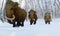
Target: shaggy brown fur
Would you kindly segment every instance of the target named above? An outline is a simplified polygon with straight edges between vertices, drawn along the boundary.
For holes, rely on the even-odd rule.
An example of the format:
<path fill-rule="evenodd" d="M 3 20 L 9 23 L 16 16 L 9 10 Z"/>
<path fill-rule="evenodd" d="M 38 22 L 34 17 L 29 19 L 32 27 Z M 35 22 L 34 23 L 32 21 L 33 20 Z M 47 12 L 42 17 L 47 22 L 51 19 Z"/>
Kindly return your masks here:
<path fill-rule="evenodd" d="M 25 10 L 20 8 L 19 6 L 18 8 L 18 4 L 19 3 L 16 2 L 12 3 L 14 5 L 8 4 L 6 7 L 6 16 L 10 18 L 12 18 L 12 14 L 13 16 L 14 14 L 15 18 L 12 23 L 9 19 L 8 22 L 13 24 L 13 27 L 18 26 L 24 26 L 24 22 L 26 18 L 27 13 L 26 12 Z M 17 22 L 17 25 L 14 23 Z M 22 25 L 21 23 L 22 21 Z"/>
<path fill-rule="evenodd" d="M 36 24 L 37 18 L 36 11 L 32 10 L 29 11 L 29 16 L 28 14 L 30 21 L 31 26 L 34 21 L 34 24 Z"/>
<path fill-rule="evenodd" d="M 50 25 L 51 17 L 50 13 L 45 13 L 44 19 L 46 24 L 49 23 Z"/>

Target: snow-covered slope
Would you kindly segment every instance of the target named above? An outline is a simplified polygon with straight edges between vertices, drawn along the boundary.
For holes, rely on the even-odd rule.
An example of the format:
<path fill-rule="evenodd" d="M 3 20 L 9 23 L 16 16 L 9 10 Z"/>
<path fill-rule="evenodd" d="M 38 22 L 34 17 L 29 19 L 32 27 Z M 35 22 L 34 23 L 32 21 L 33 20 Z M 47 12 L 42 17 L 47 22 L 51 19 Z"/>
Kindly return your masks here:
<path fill-rule="evenodd" d="M 1 21 L 0 24 L 0 36 L 60 36 L 60 19 L 59 18 L 57 19 L 52 19 L 52 20 L 51 24 L 45 24 L 43 19 L 38 19 L 37 23 L 35 24 L 37 25 L 31 25 L 30 26 L 29 21 L 25 21 L 25 26 L 23 27 L 19 27 L 13 28 L 12 25 L 6 22 L 2 23 Z"/>

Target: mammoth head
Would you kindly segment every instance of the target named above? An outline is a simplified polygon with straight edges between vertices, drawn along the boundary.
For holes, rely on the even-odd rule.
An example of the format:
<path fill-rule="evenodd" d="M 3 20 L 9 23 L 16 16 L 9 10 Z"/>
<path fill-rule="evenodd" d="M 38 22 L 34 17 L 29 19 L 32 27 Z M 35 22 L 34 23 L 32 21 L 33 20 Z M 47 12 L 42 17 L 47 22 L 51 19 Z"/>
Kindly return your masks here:
<path fill-rule="evenodd" d="M 12 19 L 13 21 L 15 19 L 13 7 L 15 5 L 11 5 L 15 3 L 12 3 L 12 4 L 10 3 L 6 5 L 6 17 L 9 21 L 10 19 L 12 23 Z"/>
<path fill-rule="evenodd" d="M 35 11 L 31 9 L 29 12 L 29 14 L 36 14 L 36 11 Z"/>
<path fill-rule="evenodd" d="M 14 6 L 18 6 L 19 4 L 16 2 L 14 2 Z"/>
<path fill-rule="evenodd" d="M 13 9 L 17 8 L 19 4 L 16 2 L 14 2 L 13 7 Z"/>

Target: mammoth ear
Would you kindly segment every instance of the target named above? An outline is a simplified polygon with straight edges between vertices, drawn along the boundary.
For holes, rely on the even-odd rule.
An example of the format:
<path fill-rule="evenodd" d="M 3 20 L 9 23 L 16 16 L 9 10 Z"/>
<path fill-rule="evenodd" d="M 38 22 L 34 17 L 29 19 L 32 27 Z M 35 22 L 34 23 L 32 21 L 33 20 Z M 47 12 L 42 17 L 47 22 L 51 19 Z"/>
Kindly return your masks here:
<path fill-rule="evenodd" d="M 18 6 L 19 5 L 18 2 L 15 2 L 14 6 L 15 5 L 16 6 L 17 5 Z"/>

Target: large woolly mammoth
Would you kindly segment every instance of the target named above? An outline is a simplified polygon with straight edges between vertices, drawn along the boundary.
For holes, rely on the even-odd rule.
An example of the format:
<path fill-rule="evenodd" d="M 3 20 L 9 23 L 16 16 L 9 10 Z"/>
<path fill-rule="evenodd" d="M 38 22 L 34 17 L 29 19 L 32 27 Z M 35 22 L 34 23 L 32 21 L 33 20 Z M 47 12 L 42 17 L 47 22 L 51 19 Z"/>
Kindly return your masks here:
<path fill-rule="evenodd" d="M 45 12 L 44 18 L 46 25 L 47 23 L 50 24 L 51 19 L 51 15 L 48 11 L 46 14 Z"/>
<path fill-rule="evenodd" d="M 28 16 L 30 21 L 30 25 L 32 25 L 32 23 L 36 24 L 37 18 L 38 18 L 36 13 L 37 12 L 31 9 L 29 12 L 29 15 Z"/>
<path fill-rule="evenodd" d="M 8 22 L 13 24 L 13 27 L 20 26 L 24 26 L 24 22 L 27 14 L 25 10 L 20 8 L 19 6 L 18 8 L 18 4 L 19 3 L 15 2 L 11 4 L 8 4 L 8 6 L 6 6 L 6 16 L 8 17 L 6 17 L 8 21 Z M 17 24 L 14 23 L 17 22 Z"/>

